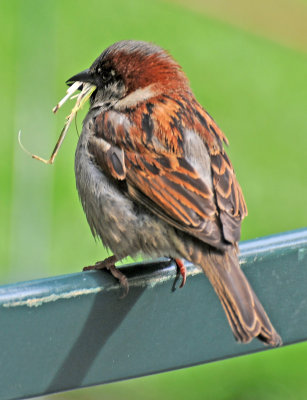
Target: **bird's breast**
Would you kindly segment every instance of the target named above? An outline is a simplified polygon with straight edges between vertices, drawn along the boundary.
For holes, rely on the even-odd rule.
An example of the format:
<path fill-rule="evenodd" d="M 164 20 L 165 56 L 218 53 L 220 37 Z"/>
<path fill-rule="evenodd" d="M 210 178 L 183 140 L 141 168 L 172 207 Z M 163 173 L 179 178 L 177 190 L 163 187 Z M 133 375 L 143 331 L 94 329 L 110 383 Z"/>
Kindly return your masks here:
<path fill-rule="evenodd" d="M 128 256 L 129 255 L 133 256 L 138 254 L 164 256 L 171 255 L 171 249 L 175 247 L 173 243 L 170 243 L 174 234 L 174 229 L 170 226 L 159 219 L 141 206 L 133 202 L 120 188 L 112 178 L 96 165 L 92 155 L 88 152 L 88 144 L 92 134 L 90 127 L 92 117 L 88 116 L 85 121 L 83 127 L 77 146 L 75 158 L 75 168 L 76 184 L 80 199 L 89 224 L 92 232 L 94 236 L 99 236 L 105 246 L 110 248 L 119 258 Z"/>

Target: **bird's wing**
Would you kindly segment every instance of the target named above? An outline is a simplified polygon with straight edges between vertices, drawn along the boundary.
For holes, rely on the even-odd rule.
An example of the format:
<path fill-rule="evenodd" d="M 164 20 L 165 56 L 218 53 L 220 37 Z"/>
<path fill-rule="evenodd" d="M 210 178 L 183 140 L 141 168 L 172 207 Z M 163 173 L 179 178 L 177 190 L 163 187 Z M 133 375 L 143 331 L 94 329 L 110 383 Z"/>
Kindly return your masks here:
<path fill-rule="evenodd" d="M 217 206 L 219 211 L 219 216 L 221 223 L 224 238 L 231 243 L 238 242 L 240 238 L 241 226 L 241 222 L 247 214 L 247 208 L 241 188 L 238 182 L 232 165 L 224 148 L 223 143 L 228 144 L 228 140 L 210 115 L 194 100 L 193 107 L 199 120 L 204 128 L 198 130 L 206 143 L 211 159 L 211 167 L 213 184 Z"/>
<path fill-rule="evenodd" d="M 234 210 L 236 205 L 228 205 L 232 201 L 236 201 L 239 188 L 230 163 L 223 167 L 227 160 L 222 152 L 214 152 L 214 145 L 203 135 L 203 139 L 207 145 L 209 153 L 213 157 L 212 176 L 213 182 L 207 182 L 203 179 L 185 156 L 184 147 L 184 132 L 188 129 L 194 129 L 201 137 L 204 127 L 200 111 L 195 111 L 191 105 L 182 101 L 176 101 L 166 96 L 162 96 L 154 102 L 147 102 L 135 109 L 124 112 L 109 111 L 98 114 L 92 126 L 93 132 L 93 138 L 89 144 L 89 149 L 98 165 L 111 176 L 118 180 L 123 180 L 127 183 L 128 193 L 135 201 L 144 205 L 154 213 L 174 226 L 216 247 L 225 247 L 225 241 L 233 243 L 234 231 L 239 229 Z M 227 216 L 222 219 L 222 212 Z M 214 135 L 208 131 L 207 135 Z M 221 221 L 224 226 L 221 230 Z M 206 113 L 201 109 L 201 113 Z"/>

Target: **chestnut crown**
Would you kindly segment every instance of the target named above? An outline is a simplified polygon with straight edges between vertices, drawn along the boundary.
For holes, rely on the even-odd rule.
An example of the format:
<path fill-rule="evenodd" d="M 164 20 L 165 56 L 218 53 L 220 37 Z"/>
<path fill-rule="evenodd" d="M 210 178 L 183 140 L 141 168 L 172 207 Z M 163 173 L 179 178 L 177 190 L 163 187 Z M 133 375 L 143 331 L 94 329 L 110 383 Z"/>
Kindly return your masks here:
<path fill-rule="evenodd" d="M 99 89 L 104 89 L 116 86 L 122 90 L 117 90 L 118 94 L 118 98 L 124 97 L 136 90 L 144 88 L 150 85 L 162 86 L 164 90 L 176 91 L 182 88 L 186 89 L 189 87 L 187 79 L 181 68 L 167 52 L 158 46 L 151 43 L 140 41 L 127 40 L 118 42 L 107 48 L 94 62 L 89 69 L 82 72 L 74 76 L 67 81 L 68 84 L 75 81 L 88 82 L 94 84 Z"/>

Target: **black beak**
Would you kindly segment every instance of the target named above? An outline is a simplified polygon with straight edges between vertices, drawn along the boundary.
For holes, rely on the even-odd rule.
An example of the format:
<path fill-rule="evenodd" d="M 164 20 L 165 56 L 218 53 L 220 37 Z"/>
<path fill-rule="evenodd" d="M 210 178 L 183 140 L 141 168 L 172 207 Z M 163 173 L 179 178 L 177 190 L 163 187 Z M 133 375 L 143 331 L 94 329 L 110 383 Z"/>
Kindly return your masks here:
<path fill-rule="evenodd" d="M 66 81 L 66 84 L 70 86 L 75 82 L 78 81 L 86 83 L 90 83 L 94 84 L 95 83 L 92 75 L 89 69 L 87 69 L 75 75 Z"/>

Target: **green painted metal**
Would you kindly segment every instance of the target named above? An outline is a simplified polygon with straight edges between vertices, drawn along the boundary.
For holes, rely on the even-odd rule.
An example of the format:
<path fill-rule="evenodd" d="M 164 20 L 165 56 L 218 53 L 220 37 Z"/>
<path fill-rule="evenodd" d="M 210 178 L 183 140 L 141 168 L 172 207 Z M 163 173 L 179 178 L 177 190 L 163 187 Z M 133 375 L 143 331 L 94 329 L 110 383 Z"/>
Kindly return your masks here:
<path fill-rule="evenodd" d="M 0 287 L 0 363 L 1 367 L 0 382 L 0 398 L 5 400 L 30 397 L 70 389 L 125 379 L 217 360 L 267 349 L 258 340 L 244 346 L 235 342 L 217 297 L 205 277 L 198 268 L 187 264 L 188 279 L 185 288 L 174 290 L 175 266 L 165 259 L 154 262 L 137 264 L 122 268 L 129 278 L 130 290 L 127 297 L 120 299 L 120 290 L 115 280 L 104 271 L 80 273 Z M 241 265 L 286 345 L 307 339 L 307 228 L 241 243 Z"/>

